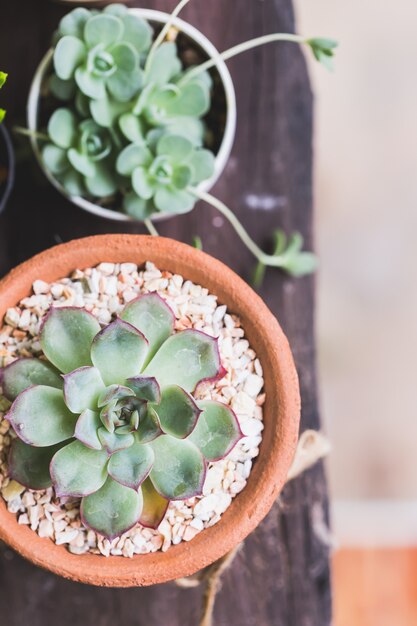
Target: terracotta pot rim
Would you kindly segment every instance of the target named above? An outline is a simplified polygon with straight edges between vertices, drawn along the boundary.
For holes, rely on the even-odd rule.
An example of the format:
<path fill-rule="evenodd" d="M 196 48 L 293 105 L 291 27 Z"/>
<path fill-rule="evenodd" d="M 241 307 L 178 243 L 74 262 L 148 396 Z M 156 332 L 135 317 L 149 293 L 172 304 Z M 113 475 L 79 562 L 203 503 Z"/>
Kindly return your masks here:
<path fill-rule="evenodd" d="M 135 556 L 131 559 L 116 556 L 106 557 L 95 555 L 73 555 L 63 546 L 58 546 L 50 540 L 41 538 L 28 527 L 18 524 L 16 516 L 8 512 L 4 500 L 0 501 L 0 538 L 33 563 L 72 580 L 102 586 L 125 587 L 155 584 L 190 575 L 219 558 L 243 540 L 267 514 L 286 479 L 297 441 L 300 412 L 300 401 L 298 380 L 289 345 L 276 319 L 256 293 L 227 266 L 205 253 L 182 243 L 167 238 L 138 235 L 99 235 L 76 240 L 56 246 L 37 255 L 12 270 L 0 283 L 0 319 L 8 309 L 30 293 L 33 281 L 39 278 L 49 282 L 65 276 L 75 269 L 90 267 L 102 262 L 134 262 L 140 265 L 146 260 L 153 261 L 161 269 L 170 270 L 204 286 L 232 311 L 240 316 L 245 333 L 263 365 L 267 398 L 264 409 L 264 432 L 259 455 L 255 461 L 245 489 L 236 496 L 217 524 L 203 531 L 190 542 L 171 546 L 168 551 Z"/>
<path fill-rule="evenodd" d="M 200 190 L 207 192 L 214 186 L 225 168 L 233 146 L 237 124 L 236 98 L 233 81 L 226 64 L 220 57 L 218 51 L 212 42 L 198 29 L 181 18 L 175 17 L 171 23 L 193 40 L 206 52 L 209 57 L 217 58 L 215 67 L 219 74 L 225 91 L 227 112 L 225 129 L 219 150 L 215 157 L 214 174 L 210 179 L 203 181 L 196 187 Z M 120 211 L 105 208 L 83 197 L 70 195 L 44 165 L 37 141 L 35 136 L 30 136 L 29 139 L 35 156 L 39 165 L 49 182 L 65 197 L 74 204 L 90 213 L 115 221 L 130 222 L 136 222 L 137 220 Z M 43 79 L 52 61 L 53 48 L 49 48 L 36 69 L 30 88 L 27 105 L 27 121 L 28 129 L 34 133 L 38 131 L 38 119 L 39 97 Z M 163 24 L 171 17 L 169 13 L 152 9 L 127 7 L 130 12 L 149 21 L 154 21 Z M 152 217 L 152 221 L 160 221 L 168 219 L 174 215 L 155 213 Z"/>

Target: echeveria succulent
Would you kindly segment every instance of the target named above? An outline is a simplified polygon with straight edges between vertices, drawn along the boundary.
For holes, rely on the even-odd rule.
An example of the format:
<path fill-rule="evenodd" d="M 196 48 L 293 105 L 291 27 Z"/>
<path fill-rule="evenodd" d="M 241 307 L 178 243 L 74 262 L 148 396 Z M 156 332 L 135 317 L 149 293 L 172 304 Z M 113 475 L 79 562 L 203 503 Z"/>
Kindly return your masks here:
<path fill-rule="evenodd" d="M 116 166 L 117 171 L 121 175 L 130 177 L 133 192 L 125 197 L 125 208 L 128 213 L 137 206 L 138 200 L 146 207 L 151 200 L 156 210 L 165 213 L 185 213 L 192 209 L 196 201 L 194 196 L 188 191 L 188 187 L 198 184 L 203 180 L 211 177 L 214 170 L 214 157 L 210 151 L 195 147 L 191 141 L 181 135 L 157 134 L 154 147 L 150 141 L 148 146 L 133 144 L 128 145 L 118 156 Z"/>
<path fill-rule="evenodd" d="M 52 115 L 48 124 L 48 134 L 51 142 L 45 144 L 42 150 L 42 156 L 45 163 L 48 168 L 67 190 L 70 194 L 77 195 L 89 194 L 99 197 L 105 197 L 114 193 L 117 189 L 117 181 L 112 161 L 113 144 L 110 132 L 91 119 L 80 120 L 77 115 L 67 108 L 59 108 Z"/>
<path fill-rule="evenodd" d="M 7 416 L 18 437 L 13 441 L 9 463 L 10 474 L 16 480 L 32 489 L 43 489 L 53 484 L 58 496 L 82 497 L 81 512 L 85 524 L 109 538 L 118 536 L 139 521 L 146 526 L 158 527 L 170 500 L 186 499 L 202 493 L 207 464 L 226 455 L 241 437 L 238 421 L 230 408 L 216 401 L 197 401 L 192 394 L 200 383 L 217 379 L 224 374 L 215 339 L 194 329 L 174 333 L 174 316 L 168 305 L 155 292 L 141 296 L 127 305 L 119 318 L 103 328 L 93 316 L 84 309 L 68 308 L 52 308 L 44 321 L 40 337 L 43 352 L 48 361 L 32 358 L 19 359 L 3 370 L 3 392 L 13 403 Z"/>

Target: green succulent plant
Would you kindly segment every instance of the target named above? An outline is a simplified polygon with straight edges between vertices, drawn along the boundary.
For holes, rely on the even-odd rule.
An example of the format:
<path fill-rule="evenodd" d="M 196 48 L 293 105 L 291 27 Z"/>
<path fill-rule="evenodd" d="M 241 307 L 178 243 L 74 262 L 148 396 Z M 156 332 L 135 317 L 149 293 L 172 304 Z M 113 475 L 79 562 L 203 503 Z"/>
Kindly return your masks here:
<path fill-rule="evenodd" d="M 0 88 L 4 85 L 7 79 L 7 74 L 1 71 L 0 72 Z M 6 114 L 6 112 L 4 109 L 0 108 L 0 123 L 2 122 Z"/>
<path fill-rule="evenodd" d="M 51 141 L 42 147 L 42 158 L 48 169 L 71 195 L 84 195 L 88 193 L 97 197 L 105 197 L 114 193 L 119 188 L 112 158 L 113 152 L 113 141 L 108 129 L 104 128 L 91 119 L 80 120 L 79 116 L 68 108 L 59 108 L 54 111 L 48 123 L 48 135 Z"/>
<path fill-rule="evenodd" d="M 242 436 L 236 416 L 228 406 L 214 401 L 196 401 L 192 394 L 202 382 L 212 381 L 224 375 L 216 340 L 202 332 L 190 330 L 174 333 L 174 313 L 155 292 L 141 296 L 127 305 L 118 319 L 101 329 L 96 319 L 84 309 L 68 308 L 52 308 L 43 323 L 40 336 L 42 350 L 48 361 L 31 358 L 17 360 L 2 371 L 3 394 L 13 403 L 7 416 L 17 436 L 13 441 L 9 461 L 11 478 L 32 489 L 43 489 L 53 484 L 58 496 L 81 497 L 81 517 L 85 524 L 110 539 L 120 535 L 139 521 L 146 526 L 156 528 L 164 517 L 169 501 L 187 499 L 202 493 L 207 464 L 226 455 Z"/>
<path fill-rule="evenodd" d="M 117 172 L 121 175 L 130 177 L 132 192 L 126 196 L 124 206 L 127 213 L 134 214 L 142 209 L 152 215 L 155 210 L 168 214 L 186 213 L 194 207 L 195 198 L 188 190 L 188 186 L 197 184 L 213 175 L 214 169 L 214 157 L 210 151 L 195 147 L 191 141 L 179 135 L 161 134 L 156 132 L 153 145 L 148 141 L 149 146 L 134 144 L 130 144 L 119 154 L 116 164 Z"/>
<path fill-rule="evenodd" d="M 49 128 L 50 141 L 43 151 L 43 159 L 46 167 L 62 184 L 71 195 L 94 197 L 97 203 L 116 192 L 117 209 L 144 223 L 152 235 L 158 234 L 151 220 L 155 216 L 180 214 L 190 211 L 200 199 L 220 211 L 258 261 L 256 280 L 260 283 L 266 267 L 278 267 L 295 277 L 313 272 L 317 264 L 314 255 L 300 250 L 301 235 L 296 232 L 289 236 L 287 249 L 281 245 L 281 236 L 273 254 L 267 254 L 252 240 L 233 211 L 222 202 L 205 191 L 200 184 L 211 179 L 214 169 L 214 155 L 203 149 L 210 134 L 206 132 L 205 117 L 212 107 L 212 81 L 209 73 L 221 59 L 226 60 L 256 47 L 283 41 L 306 46 L 319 63 L 330 69 L 338 42 L 324 37 L 307 38 L 294 33 L 272 33 L 239 44 L 192 67 L 185 67 L 175 42 L 166 40 L 168 33 L 172 34 L 172 20 L 188 2 L 181 0 L 156 38 L 151 26 L 121 4 L 108 5 L 103 11 L 76 8 L 62 19 L 54 39 L 53 70 L 49 80 L 50 92 L 68 105 L 69 111 L 80 119 L 80 125 L 87 119 L 93 135 L 102 139 L 97 128 L 92 126 L 91 120 L 108 131 L 106 142 L 111 138 L 111 151 L 108 157 L 89 155 L 75 136 L 74 144 L 61 145 Z M 66 126 L 70 115 L 60 113 L 62 125 Z M 170 145 L 169 154 L 161 151 L 165 145 Z M 189 155 L 183 158 L 184 149 Z"/>
<path fill-rule="evenodd" d="M 152 30 L 147 22 L 129 12 L 125 6 L 110 5 L 100 13 L 81 8 L 77 8 L 61 20 L 58 30 L 53 58 L 56 75 L 59 80 L 55 82 L 55 89 L 59 92 L 59 81 L 63 81 L 62 92 L 68 90 L 70 82 L 75 81 L 78 89 L 86 96 L 93 99 L 104 99 L 108 93 L 117 101 L 124 102 L 129 101 L 139 90 L 143 82 L 143 73 L 140 63 L 142 55 L 149 49 L 152 39 Z"/>

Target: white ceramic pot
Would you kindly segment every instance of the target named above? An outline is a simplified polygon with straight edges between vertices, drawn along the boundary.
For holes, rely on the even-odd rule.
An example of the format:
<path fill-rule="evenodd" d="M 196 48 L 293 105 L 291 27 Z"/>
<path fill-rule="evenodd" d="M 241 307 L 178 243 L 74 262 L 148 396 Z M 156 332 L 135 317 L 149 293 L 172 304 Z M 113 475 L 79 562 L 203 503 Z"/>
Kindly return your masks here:
<path fill-rule="evenodd" d="M 236 100 L 233 82 L 225 62 L 219 58 L 219 53 L 213 44 L 197 29 L 177 16 L 172 22 L 172 25 L 198 44 L 206 53 L 210 57 L 217 58 L 216 66 L 222 81 L 225 92 L 227 111 L 225 129 L 219 150 L 215 157 L 215 167 L 213 176 L 200 184 L 198 188 L 203 191 L 209 191 L 214 185 L 223 171 L 230 155 L 235 135 L 236 123 Z M 40 166 L 48 179 L 65 197 L 78 206 L 89 212 L 104 218 L 126 222 L 135 220 L 124 213 L 104 208 L 82 197 L 70 195 L 47 169 L 43 162 L 37 141 L 34 135 L 29 139 Z M 38 130 L 38 118 L 41 88 L 45 76 L 50 68 L 54 51 L 50 49 L 44 56 L 37 69 L 32 82 L 29 94 L 27 109 L 27 124 L 30 131 L 35 134 Z M 128 10 L 149 22 L 165 24 L 171 16 L 166 13 L 150 9 L 134 8 Z M 152 216 L 152 221 L 158 221 L 174 215 L 156 214 Z"/>

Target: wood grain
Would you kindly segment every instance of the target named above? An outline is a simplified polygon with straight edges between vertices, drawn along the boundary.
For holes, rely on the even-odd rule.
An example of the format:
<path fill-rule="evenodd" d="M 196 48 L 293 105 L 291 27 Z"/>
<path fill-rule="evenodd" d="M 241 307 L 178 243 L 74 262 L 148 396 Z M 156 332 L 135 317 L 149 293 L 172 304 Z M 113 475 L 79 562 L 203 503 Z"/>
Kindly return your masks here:
<path fill-rule="evenodd" d="M 302 51 L 289 43 L 253 51 L 229 62 L 238 98 L 238 129 L 232 157 L 214 192 L 234 209 L 260 245 L 268 247 L 273 228 L 298 229 L 305 235 L 308 247 L 312 241 L 312 97 Z M 249 539 L 225 577 L 215 610 L 216 626 L 325 626 L 331 622 L 330 578 L 328 549 L 313 526 L 317 519 L 327 521 L 327 491 L 321 464 L 290 484 L 266 520 Z M 0 563 L 0 603 L 7 608 L 7 626 L 41 626 L 59 621 L 62 626 L 79 623 L 107 626 L 121 623 L 127 626 L 195 625 L 202 590 L 179 590 L 172 584 L 145 590 L 121 590 L 93 589 L 73 584 L 36 569 L 5 548 Z M 7 211 L 0 219 L 0 276 L 22 260 L 55 243 L 90 234 L 112 232 L 144 232 L 140 226 L 127 227 L 96 218 L 72 206 L 48 185 L 32 160 L 28 160 L 26 143 L 19 142 L 17 184 Z M 63 8 L 43 0 L 16 0 L 2 5 L 2 34 L 0 41 L 0 60 L 11 77 L 4 95 L 10 122 L 24 123 L 24 109 L 29 83 Z M 320 427 L 317 403 L 314 336 L 314 278 L 289 279 L 277 271 L 269 271 L 261 294 L 279 319 L 291 343 L 300 377 L 303 404 L 302 429 Z M 294 31 L 294 18 L 291 0 L 193 0 L 182 15 L 208 35 L 221 50 L 247 38 L 279 30 Z M 246 279 L 250 276 L 254 261 L 227 224 L 220 229 L 213 210 L 200 203 L 192 214 L 161 224 L 161 234 L 189 242 L 195 233 L 202 237 L 205 250 L 221 259 Z M 173 9 L 172 0 L 141 1 L 140 5 L 165 10 Z"/>

